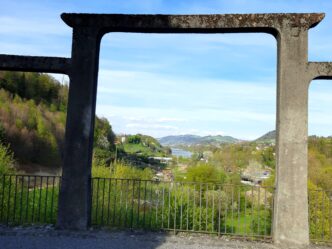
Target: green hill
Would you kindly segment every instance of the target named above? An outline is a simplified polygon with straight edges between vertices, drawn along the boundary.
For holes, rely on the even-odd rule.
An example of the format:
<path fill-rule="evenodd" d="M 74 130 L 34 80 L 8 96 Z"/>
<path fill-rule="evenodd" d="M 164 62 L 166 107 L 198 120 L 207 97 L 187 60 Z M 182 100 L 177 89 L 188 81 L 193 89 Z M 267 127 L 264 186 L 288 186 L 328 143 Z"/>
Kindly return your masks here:
<path fill-rule="evenodd" d="M 216 146 L 222 144 L 237 143 L 241 141 L 241 140 L 235 138 L 230 136 L 224 136 L 220 135 L 214 136 L 204 136 L 204 137 L 193 135 L 179 135 L 175 136 L 168 136 L 158 139 L 159 141 L 162 145 L 171 146 L 186 146 L 207 145 L 214 145 Z"/>
<path fill-rule="evenodd" d="M 258 138 L 255 140 L 254 141 L 254 142 L 261 143 L 275 143 L 276 137 L 276 131 L 274 130 L 272 131 L 271 131 Z"/>
<path fill-rule="evenodd" d="M 150 136 L 139 134 L 135 134 L 137 135 L 131 135 L 123 136 L 125 141 L 124 141 L 122 145 L 125 152 L 129 154 L 138 154 L 143 155 L 149 157 L 163 157 L 168 156 L 172 153 L 171 152 L 170 148 L 166 147 L 164 147 L 154 138 Z"/>
<path fill-rule="evenodd" d="M 40 165 L 49 168 L 59 168 L 61 164 L 61 157 L 64 145 L 64 136 L 67 106 L 68 90 L 68 85 L 63 85 L 47 74 L 33 73 L 5 72 L 0 72 L 0 135 L 1 143 L 8 145 L 10 149 L 14 152 L 14 157 L 17 165 L 21 167 L 32 167 Z M 98 150 L 103 150 L 103 157 L 111 157 L 114 146 L 114 134 L 110 125 L 107 120 L 96 117 L 96 126 L 94 140 L 94 148 Z"/>

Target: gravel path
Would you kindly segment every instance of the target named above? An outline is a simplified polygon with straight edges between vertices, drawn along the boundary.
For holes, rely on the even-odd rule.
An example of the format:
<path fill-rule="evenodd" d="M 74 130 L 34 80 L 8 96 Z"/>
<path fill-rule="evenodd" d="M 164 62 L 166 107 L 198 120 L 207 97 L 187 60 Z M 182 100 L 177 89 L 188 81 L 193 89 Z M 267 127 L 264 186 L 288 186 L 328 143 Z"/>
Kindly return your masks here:
<path fill-rule="evenodd" d="M 0 249 L 7 249 L 86 249 L 90 248 L 97 249 L 174 249 L 178 248 L 185 249 L 261 249 L 276 249 L 277 247 L 272 244 L 268 243 L 235 240 L 224 237 L 219 238 L 215 236 L 192 234 L 187 234 L 173 235 L 165 233 L 139 232 L 116 232 L 104 231 L 74 232 L 59 231 L 55 230 L 51 227 L 46 227 L 40 228 L 36 227 L 22 228 L 10 228 L 0 227 Z M 326 249 L 327 247 L 312 245 L 307 249 Z"/>

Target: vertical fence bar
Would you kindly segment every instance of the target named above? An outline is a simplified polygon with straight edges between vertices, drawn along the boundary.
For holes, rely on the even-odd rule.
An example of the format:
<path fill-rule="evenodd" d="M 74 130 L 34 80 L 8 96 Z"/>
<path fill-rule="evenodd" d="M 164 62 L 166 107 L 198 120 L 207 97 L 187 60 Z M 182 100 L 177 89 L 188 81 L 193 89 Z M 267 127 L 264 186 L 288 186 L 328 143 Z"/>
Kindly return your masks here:
<path fill-rule="evenodd" d="M 254 190 L 252 185 L 251 190 L 251 215 L 250 224 L 253 224 L 254 208 L 254 202 L 255 204 L 254 199 Z M 253 235 L 253 231 L 254 232 L 252 228 L 251 230 L 251 235 Z"/>
<path fill-rule="evenodd" d="M 146 212 L 146 199 L 147 185 L 147 181 L 145 181 L 144 184 L 144 199 L 143 206 L 144 204 L 143 209 L 144 207 L 143 214 L 143 228 L 145 228 L 145 224 Z"/>
<path fill-rule="evenodd" d="M 129 181 L 127 178 L 126 183 L 127 181 L 126 186 L 126 190 L 125 205 L 125 212 L 124 223 L 124 227 L 126 227 L 127 223 L 127 218 L 128 206 L 128 202 L 129 186 Z"/>
<path fill-rule="evenodd" d="M 123 192 L 123 179 L 121 179 L 120 182 L 120 198 L 119 207 L 120 205 L 119 209 L 118 222 L 118 226 L 121 227 L 122 210 L 122 206 Z"/>
<path fill-rule="evenodd" d="M 318 191 L 314 191 L 315 195 L 316 193 L 316 197 L 315 200 L 316 198 L 315 205 L 315 216 L 314 214 L 315 220 L 314 222 L 315 226 L 315 239 L 316 239 L 318 238 L 317 233 L 318 232 L 317 227 L 317 221 L 318 217 L 317 219 L 318 205 Z"/>
<path fill-rule="evenodd" d="M 264 188 L 264 212 L 266 216 L 267 214 L 267 199 L 266 194 L 267 190 L 268 189 Z M 267 221 L 265 217 L 264 222 L 264 236 L 267 236 Z"/>
<path fill-rule="evenodd" d="M 44 177 L 40 176 L 39 192 L 39 196 L 38 207 L 38 222 L 41 222 L 41 216 L 40 218 L 41 212 L 42 191 L 43 178 Z"/>
<path fill-rule="evenodd" d="M 324 240 L 325 228 L 324 224 L 325 216 L 325 193 L 322 189 L 321 191 L 322 195 L 322 202 L 321 206 L 322 210 L 322 224 L 321 239 Z"/>
<path fill-rule="evenodd" d="M 114 179 L 114 194 L 113 203 L 114 201 L 113 206 L 113 216 L 112 221 L 114 226 L 116 225 L 116 221 L 115 220 L 117 205 L 116 206 L 117 202 L 116 204 L 117 196 L 117 185 L 118 179 Z"/>
<path fill-rule="evenodd" d="M 222 199 L 221 190 L 221 186 L 218 191 L 218 236 L 220 236 L 221 232 L 221 197 Z"/>
<path fill-rule="evenodd" d="M 134 208 L 134 195 L 135 191 L 134 193 L 135 189 L 135 180 L 132 180 L 133 184 L 132 198 L 132 202 L 131 215 L 130 226 L 131 230 L 133 228 Z"/>
<path fill-rule="evenodd" d="M 15 224 L 16 216 L 16 202 L 18 182 L 18 176 L 15 176 L 15 182 L 14 195 L 14 199 L 13 214 L 13 224 Z"/>
<path fill-rule="evenodd" d="M 190 188 L 191 187 L 187 186 L 187 206 L 186 211 L 187 209 L 186 216 L 186 229 L 188 232 L 189 228 L 189 209 L 190 205 L 189 207 L 190 203 Z"/>
<path fill-rule="evenodd" d="M 176 234 L 176 223 L 177 219 L 176 212 L 177 211 L 176 208 L 176 203 L 177 205 L 176 198 L 176 184 L 175 182 L 173 186 L 174 190 L 173 188 L 174 198 L 174 225 L 173 223 L 174 227 L 174 234 Z"/>
<path fill-rule="evenodd" d="M 97 182 L 96 195 L 96 205 L 95 216 L 96 224 L 100 224 L 98 222 L 98 210 L 99 204 L 98 206 L 99 202 L 99 190 L 100 178 L 97 178 Z"/>
<path fill-rule="evenodd" d="M 29 206 L 29 200 L 30 184 L 30 176 L 28 176 L 27 189 L 26 199 L 26 203 L 25 218 L 25 222 L 27 222 L 28 224 L 29 220 L 28 216 Z"/>
<path fill-rule="evenodd" d="M 229 199 L 227 194 L 226 194 L 225 199 L 225 211 L 224 226 L 224 233 L 227 234 L 227 226 L 228 210 L 228 201 Z M 229 191 L 228 189 L 229 187 L 230 186 L 226 186 L 226 189 L 227 191 L 224 192 L 227 193 Z"/>
<path fill-rule="evenodd" d="M 51 208 L 50 213 L 51 211 L 51 221 L 53 224 L 53 218 L 54 218 L 53 214 L 54 204 L 54 195 L 55 191 L 54 193 L 55 185 L 55 181 L 56 177 L 54 175 L 52 178 L 52 192 L 51 196 L 52 194 L 51 199 Z"/>
<path fill-rule="evenodd" d="M 168 185 L 168 225 L 167 229 L 170 229 L 170 217 L 171 213 L 170 212 L 171 206 L 170 202 L 171 204 L 171 197 L 170 193 L 171 189 L 170 186 L 170 182 Z"/>
<path fill-rule="evenodd" d="M 47 205 L 48 200 L 48 196 L 49 180 L 49 176 L 46 176 L 46 190 L 45 199 L 44 214 L 44 223 L 48 222 L 46 221 L 47 217 L 47 209 L 48 203 Z"/>
<path fill-rule="evenodd" d="M 110 207 L 111 191 L 111 185 L 112 181 L 111 180 L 113 179 L 108 179 L 108 183 L 109 185 L 108 189 L 108 193 L 107 197 L 108 195 L 107 208 L 107 225 L 110 225 Z"/>
<path fill-rule="evenodd" d="M 9 185 L 8 196 L 7 211 L 6 223 L 7 225 L 9 224 L 10 210 L 10 198 L 11 188 L 12 176 L 9 176 Z"/>
<path fill-rule="evenodd" d="M 205 222 L 205 231 L 207 231 L 208 227 L 208 182 L 206 185 L 205 195 L 204 194 L 206 201 L 205 210 L 206 208 L 205 217 L 206 215 L 205 219 L 206 217 Z"/>
<path fill-rule="evenodd" d="M 200 183 L 200 187 L 199 202 L 199 214 L 200 212 L 199 217 L 199 231 L 203 230 L 202 229 L 201 227 L 202 223 L 202 183 Z"/>
<path fill-rule="evenodd" d="M 212 194 L 212 218 L 211 216 L 212 230 L 210 231 L 214 232 L 215 231 L 214 222 L 214 216 L 215 200 L 215 185 L 213 185 Z"/>
<path fill-rule="evenodd" d="M 232 233 L 234 233 L 234 187 L 232 184 L 231 189 L 231 219 L 232 229 Z"/>
<path fill-rule="evenodd" d="M 137 227 L 139 227 L 140 219 L 140 205 L 141 199 L 140 201 L 141 187 L 141 180 L 138 180 L 138 195 L 137 210 L 137 217 L 136 221 Z"/>
<path fill-rule="evenodd" d="M 150 184 L 150 192 L 149 207 L 149 227 L 151 230 L 152 222 L 152 207 L 153 203 L 152 198 L 153 187 L 152 183 L 154 182 L 150 181 L 149 180 Z"/>
<path fill-rule="evenodd" d="M 163 230 L 164 226 L 164 215 L 165 199 L 165 183 L 162 183 L 162 218 L 161 227 Z"/>
<path fill-rule="evenodd" d="M 238 197 L 237 210 L 238 211 L 237 214 L 238 217 L 237 222 L 237 226 L 239 229 L 239 231 L 240 231 L 241 224 L 240 219 L 240 215 L 241 199 L 241 187 L 239 186 L 237 186 Z M 241 234 L 241 232 L 238 232 L 236 233 Z"/>
<path fill-rule="evenodd" d="M 181 193 L 180 200 L 180 228 L 178 229 L 182 230 L 182 226 L 183 210 L 183 191 L 184 187 L 183 189 L 183 184 L 180 183 L 180 189 Z"/>
<path fill-rule="evenodd" d="M 244 234 L 247 235 L 247 221 L 246 223 L 247 217 L 247 211 L 246 213 L 247 207 L 247 192 L 245 188 L 244 199 L 244 218 L 245 216 L 244 221 Z"/>
<path fill-rule="evenodd" d="M 6 175 L 3 175 L 2 178 L 2 192 L 1 207 L 0 222 L 4 221 L 3 220 L 4 208 L 5 192 L 5 185 Z"/>
<path fill-rule="evenodd" d="M 154 190 L 155 198 L 155 219 L 154 217 L 155 221 L 154 226 L 152 226 L 152 229 L 155 229 L 158 222 L 158 213 L 159 197 L 159 186 L 157 181 L 153 183 L 155 184 L 155 186 Z"/>
<path fill-rule="evenodd" d="M 193 198 L 193 225 L 192 230 L 195 231 L 195 210 L 196 208 L 195 201 L 196 203 L 195 198 L 196 188 L 196 184 L 194 183 Z"/>
<path fill-rule="evenodd" d="M 101 212 L 101 225 L 104 225 L 104 212 L 105 196 L 105 184 L 106 180 L 104 177 L 103 181 L 103 185 L 102 190 L 103 188 L 102 193 L 102 197 Z"/>
<path fill-rule="evenodd" d="M 23 202 L 24 186 L 24 176 L 21 176 L 21 187 L 20 202 L 20 213 L 19 224 L 22 224 L 22 220 L 23 208 Z"/>
<path fill-rule="evenodd" d="M 37 180 L 35 175 L 34 178 L 33 193 L 32 207 L 32 211 L 31 215 L 32 214 L 31 220 L 32 224 L 34 222 L 35 214 L 34 216 L 35 206 L 35 200 L 36 192 L 35 194 L 36 190 L 36 182 Z"/>
<path fill-rule="evenodd" d="M 257 205 L 258 205 L 257 210 L 258 222 L 257 220 L 258 225 L 257 234 L 260 235 L 260 217 L 261 219 L 260 214 L 260 186 L 258 186 L 257 189 L 258 189 L 257 192 L 258 190 L 257 196 L 258 194 L 257 200 L 258 198 Z"/>

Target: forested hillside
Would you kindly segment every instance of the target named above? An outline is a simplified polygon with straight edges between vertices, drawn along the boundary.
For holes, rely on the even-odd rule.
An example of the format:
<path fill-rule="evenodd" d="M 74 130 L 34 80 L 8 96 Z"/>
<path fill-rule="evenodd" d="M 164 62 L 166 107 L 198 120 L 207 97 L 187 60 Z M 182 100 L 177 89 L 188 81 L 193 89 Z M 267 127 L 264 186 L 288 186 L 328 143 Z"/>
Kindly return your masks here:
<path fill-rule="evenodd" d="M 63 85 L 47 74 L 31 73 L 5 72 L 0 72 L 0 135 L 1 143 L 8 145 L 13 152 L 16 162 L 21 165 L 42 165 L 48 167 L 60 167 L 61 163 L 61 155 L 63 150 L 67 103 L 68 89 L 68 85 Z M 102 155 L 110 157 L 114 146 L 114 140 L 115 136 L 108 121 L 97 117 L 96 119 L 95 140 L 94 147 L 107 151 Z"/>

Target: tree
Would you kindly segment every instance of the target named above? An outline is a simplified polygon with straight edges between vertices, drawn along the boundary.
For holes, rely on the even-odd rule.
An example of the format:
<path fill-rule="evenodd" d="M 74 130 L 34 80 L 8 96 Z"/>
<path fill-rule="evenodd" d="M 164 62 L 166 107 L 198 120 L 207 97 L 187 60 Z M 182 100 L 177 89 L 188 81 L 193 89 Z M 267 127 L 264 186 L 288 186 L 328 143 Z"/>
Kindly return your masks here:
<path fill-rule="evenodd" d="M 202 163 L 198 163 L 196 166 L 192 166 L 188 168 L 187 174 L 186 176 L 186 180 L 192 182 L 203 182 L 210 183 L 212 182 L 221 184 L 225 182 L 226 178 L 226 176 L 225 172 L 209 164 Z"/>

